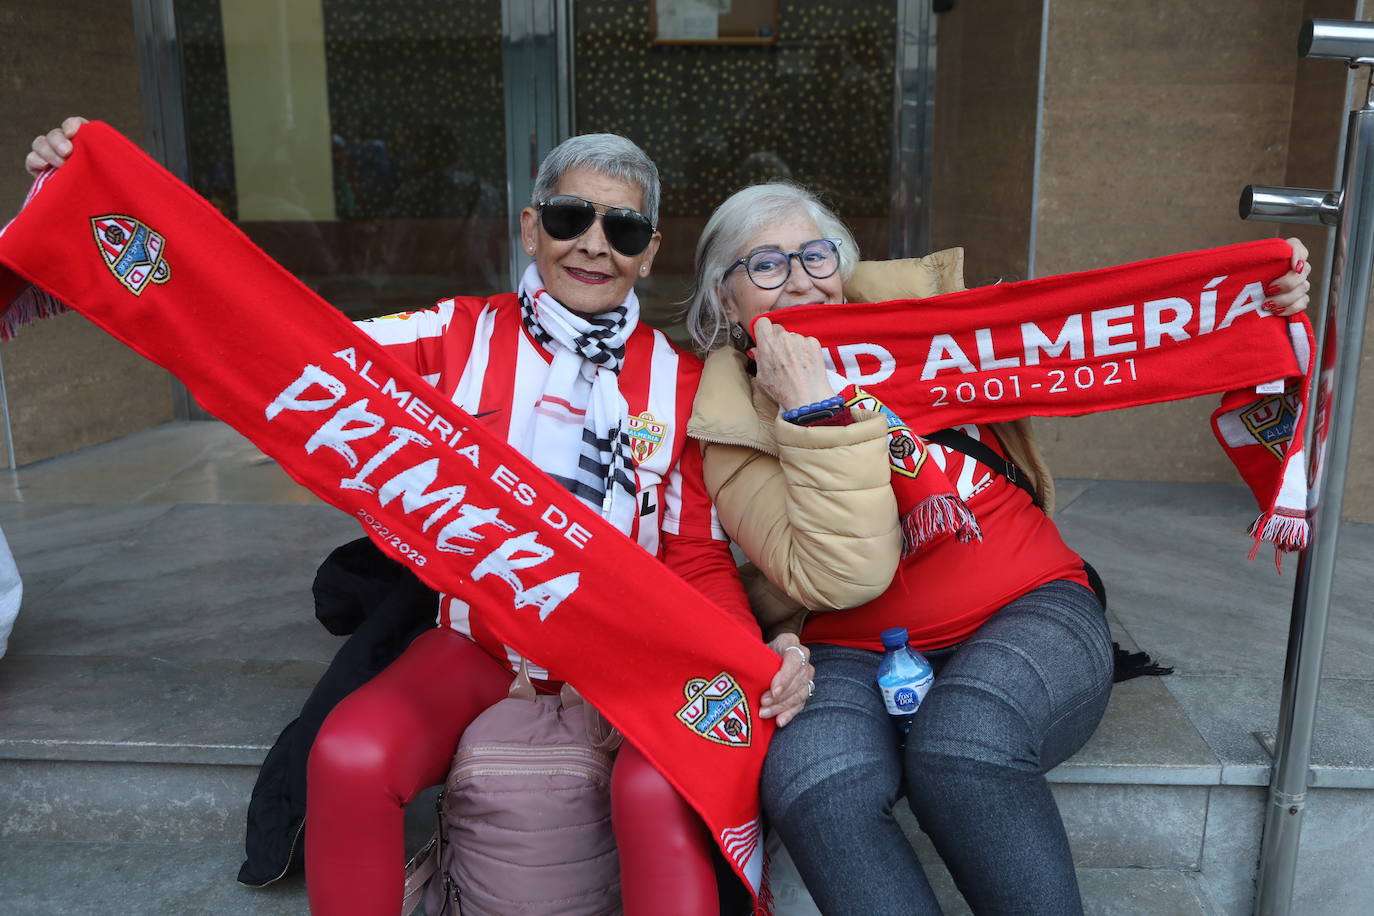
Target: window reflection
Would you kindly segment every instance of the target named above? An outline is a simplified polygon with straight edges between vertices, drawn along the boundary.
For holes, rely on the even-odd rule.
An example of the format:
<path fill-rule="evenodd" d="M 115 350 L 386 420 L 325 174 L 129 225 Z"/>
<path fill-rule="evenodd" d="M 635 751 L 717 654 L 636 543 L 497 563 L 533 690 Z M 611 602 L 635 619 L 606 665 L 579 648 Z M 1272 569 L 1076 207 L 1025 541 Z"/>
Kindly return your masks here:
<path fill-rule="evenodd" d="M 795 180 L 818 192 L 850 225 L 862 250 L 874 255 L 885 252 L 892 191 L 895 5 L 887 0 L 780 0 L 778 43 L 769 45 L 654 45 L 649 38 L 648 4 L 627 0 L 580 0 L 576 7 L 576 107 L 579 132 L 613 131 L 633 138 L 659 164 L 663 179 L 663 243 L 651 277 L 639 286 L 646 319 L 681 335 L 677 322 L 681 302 L 688 296 L 694 243 L 713 208 L 741 186 L 777 179 Z"/>
<path fill-rule="evenodd" d="M 186 102 L 186 127 L 192 185 L 270 254 L 348 316 L 358 317 L 423 306 L 450 294 L 491 294 L 504 288 L 507 251 L 500 0 L 254 0 L 176 0 Z"/>

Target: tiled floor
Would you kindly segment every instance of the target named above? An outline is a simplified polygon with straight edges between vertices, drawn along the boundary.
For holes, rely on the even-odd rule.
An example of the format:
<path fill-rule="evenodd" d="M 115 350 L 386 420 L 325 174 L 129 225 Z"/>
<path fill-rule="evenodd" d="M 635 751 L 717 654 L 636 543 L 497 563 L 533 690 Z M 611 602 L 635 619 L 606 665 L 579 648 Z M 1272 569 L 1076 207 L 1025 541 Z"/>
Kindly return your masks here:
<path fill-rule="evenodd" d="M 331 548 L 359 535 L 353 520 L 316 500 L 237 434 L 219 423 L 175 423 L 13 472 L 0 472 L 0 520 L 25 580 L 24 606 L 0 670 L 0 757 L 28 761 L 90 761 L 187 763 L 227 767 L 240 774 L 217 788 L 201 852 L 164 852 L 168 864 L 190 855 L 199 874 L 224 869 L 196 912 L 285 912 L 300 905 L 298 885 L 289 898 L 254 895 L 231 885 L 242 829 L 240 799 L 265 748 L 294 713 L 340 643 L 313 620 L 309 589 L 315 567 Z M 1244 530 L 1255 510 L 1243 485 L 1061 481 L 1058 519 L 1068 541 L 1096 565 L 1107 581 L 1117 637 L 1178 667 L 1173 677 L 1132 681 L 1116 690 L 1110 715 L 1089 746 L 1053 775 L 1058 782 L 1095 783 L 1119 780 L 1135 766 L 1157 783 L 1263 785 L 1269 762 L 1254 733 L 1275 728 L 1295 568 L 1290 557 L 1281 576 L 1266 555 L 1251 563 Z M 1342 531 L 1314 761 L 1318 785 L 1357 788 L 1374 786 L 1374 635 L 1364 594 L 1374 575 L 1374 527 L 1348 523 Z M 0 900 L 33 893 L 34 881 L 15 878 L 68 838 L 66 825 L 26 832 L 0 809 L 0 839 L 14 839 L 0 855 Z M 158 826 L 126 838 L 143 845 L 128 854 L 158 857 Z M 1303 880 L 1328 880 L 1318 869 Z M 85 912 L 70 904 L 53 912 Z M 20 910 L 45 913 L 40 903 Z"/>
<path fill-rule="evenodd" d="M 1067 540 L 1098 567 L 1108 585 L 1112 613 L 1119 632 L 1177 668 L 1175 675 L 1161 680 L 1226 767 L 1235 781 L 1264 784 L 1266 756 L 1250 732 L 1275 729 L 1296 575 L 1296 557 L 1284 557 L 1283 573 L 1276 572 L 1269 549 L 1250 562 L 1245 528 L 1256 510 L 1244 485 L 1097 482 L 1061 506 L 1057 518 Z M 1374 768 L 1374 711 L 1360 698 L 1374 698 L 1374 622 L 1370 620 L 1368 590 L 1374 579 L 1374 526 L 1350 523 L 1342 526 L 1324 656 L 1324 692 L 1314 751 L 1315 766 Z"/>
<path fill-rule="evenodd" d="M 252 711 L 227 685 L 244 669 L 259 684 L 265 666 L 290 682 L 306 685 L 338 645 L 312 618 L 309 589 L 314 568 L 331 547 L 357 536 L 356 524 L 291 481 L 276 465 L 225 425 L 212 423 L 171 423 L 131 437 L 0 475 L 0 520 L 25 578 L 25 600 L 5 668 L 74 666 L 78 656 L 105 670 L 89 689 L 153 674 L 168 685 L 213 668 L 225 701 L 219 708 L 213 695 L 197 695 L 192 705 L 202 726 L 183 725 L 201 744 L 251 745 L 261 737 L 262 706 Z M 1265 760 L 1260 744 L 1245 735 L 1275 726 L 1295 568 L 1290 556 L 1280 576 L 1267 556 L 1249 562 L 1244 528 L 1255 510 L 1243 485 L 1069 481 L 1062 483 L 1057 517 L 1067 539 L 1099 568 L 1108 586 L 1115 628 L 1123 642 L 1139 645 L 1177 667 L 1177 674 L 1162 681 L 1224 763 L 1257 775 Z M 1374 526 L 1346 524 L 1342 536 L 1325 663 L 1327 708 L 1316 749 L 1318 765 L 1374 767 L 1374 710 L 1360 701 L 1374 676 L 1374 627 L 1368 623 L 1363 590 L 1374 577 Z M 73 733 L 92 738 L 90 699 L 74 692 L 70 698 Z M 12 695 L 0 710 L 0 725 L 21 706 Z M 121 730 L 105 719 L 98 734 Z M 49 724 L 65 720 L 52 708 Z"/>

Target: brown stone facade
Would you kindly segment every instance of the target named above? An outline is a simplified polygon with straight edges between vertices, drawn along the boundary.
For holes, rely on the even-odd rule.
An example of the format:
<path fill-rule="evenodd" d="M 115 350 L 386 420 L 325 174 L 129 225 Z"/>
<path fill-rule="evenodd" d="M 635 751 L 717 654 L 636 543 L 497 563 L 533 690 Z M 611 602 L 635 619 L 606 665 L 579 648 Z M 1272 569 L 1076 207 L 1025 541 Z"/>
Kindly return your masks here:
<path fill-rule="evenodd" d="M 30 184 L 20 162 L 36 134 L 74 113 L 105 120 L 138 141 L 145 135 L 131 4 L 81 0 L 59 0 L 49 4 L 0 5 L 0 35 L 4 35 L 6 53 L 0 56 L 0 86 L 4 87 L 6 117 L 0 123 L 0 163 L 0 214 L 16 212 Z M 162 423 L 172 417 L 172 377 L 73 313 L 24 329 L 17 338 L 0 345 L 0 351 L 16 464 L 24 465 Z"/>
<path fill-rule="evenodd" d="M 1350 73 L 1337 62 L 1297 60 L 1298 31 L 1306 18 L 1351 19 L 1356 5 L 1348 0 L 1166 0 L 1145 5 L 1095 0 L 1028 1 L 996 5 L 961 3 L 940 18 L 933 247 L 965 246 L 970 284 L 1064 273 L 1276 235 L 1301 237 L 1312 252 L 1314 322 L 1326 306 L 1321 279 L 1326 260 L 1325 231 L 1239 220 L 1238 197 L 1246 184 L 1331 188 L 1339 182 L 1336 165 Z M 1037 421 L 1037 430 L 1053 469 L 1059 476 L 1107 479 L 1210 481 L 1239 479 L 1209 432 L 1210 398 L 1093 416 Z M 1374 522 L 1374 456 L 1368 419 L 1374 408 L 1374 380 L 1364 372 L 1345 506 L 1347 517 Z M 1040 88 L 1041 41 L 1045 70 Z"/>

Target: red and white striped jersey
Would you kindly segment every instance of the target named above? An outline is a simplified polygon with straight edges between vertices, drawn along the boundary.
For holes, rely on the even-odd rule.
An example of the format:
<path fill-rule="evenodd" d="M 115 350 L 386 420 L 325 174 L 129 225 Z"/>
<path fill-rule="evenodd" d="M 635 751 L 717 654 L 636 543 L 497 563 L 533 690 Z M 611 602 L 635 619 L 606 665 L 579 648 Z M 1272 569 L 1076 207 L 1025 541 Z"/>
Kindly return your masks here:
<path fill-rule="evenodd" d="M 690 568 L 697 588 L 729 610 L 752 621 L 729 556 L 727 539 L 717 520 L 702 478 L 700 449 L 687 441 L 686 428 L 702 367 L 698 358 L 678 350 L 662 332 L 640 323 L 629 337 L 618 386 L 629 407 L 626 432 L 630 435 L 639 508 L 629 537 L 688 579 L 684 568 Z M 357 326 L 496 435 L 508 440 L 512 419 L 528 416 L 544 390 L 552 356 L 525 331 L 515 293 L 486 298 L 461 297 L 442 300 L 431 308 L 361 321 Z M 492 649 L 482 634 L 473 632 L 460 596 L 444 596 L 440 620 Z M 727 575 L 731 580 L 701 581 Z M 544 676 L 532 668 L 531 676 Z"/>
<path fill-rule="evenodd" d="M 878 599 L 840 614 L 816 614 L 807 618 L 802 639 L 882 651 L 880 633 L 888 627 L 906 626 L 913 646 L 921 650 L 945 647 L 962 641 L 1002 607 L 1046 582 L 1065 579 L 1089 586 L 1081 558 L 1065 544 L 1056 525 L 1032 501 L 1028 494 L 1001 474 L 959 450 L 927 442 L 930 458 L 977 517 L 984 538 L 980 541 L 964 543 L 949 535 L 930 541 L 905 559 L 888 592 Z M 955 427 L 1005 457 L 1005 448 L 990 427 L 971 424 Z"/>

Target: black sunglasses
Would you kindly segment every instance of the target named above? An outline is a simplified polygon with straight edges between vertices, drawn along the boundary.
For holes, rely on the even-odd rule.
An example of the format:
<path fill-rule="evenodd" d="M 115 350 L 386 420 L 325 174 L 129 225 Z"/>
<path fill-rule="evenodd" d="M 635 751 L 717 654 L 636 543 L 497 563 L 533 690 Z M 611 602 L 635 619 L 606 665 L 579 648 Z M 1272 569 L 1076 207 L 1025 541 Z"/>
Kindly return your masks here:
<path fill-rule="evenodd" d="M 544 231 L 554 239 L 564 241 L 577 238 L 589 229 L 599 212 L 602 218 L 603 230 L 607 240 L 616 251 L 627 257 L 637 256 L 646 249 L 655 231 L 655 227 L 646 216 L 630 208 L 613 207 L 569 195 L 556 195 L 537 204 Z"/>

